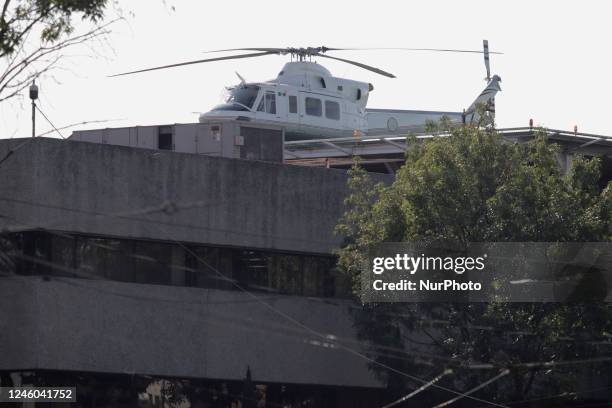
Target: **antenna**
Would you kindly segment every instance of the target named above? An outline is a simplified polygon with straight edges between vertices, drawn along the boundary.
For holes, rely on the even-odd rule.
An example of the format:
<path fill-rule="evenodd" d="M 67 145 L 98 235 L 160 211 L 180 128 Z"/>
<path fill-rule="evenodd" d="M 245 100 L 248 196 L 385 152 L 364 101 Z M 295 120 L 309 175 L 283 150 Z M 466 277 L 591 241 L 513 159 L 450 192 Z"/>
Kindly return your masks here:
<path fill-rule="evenodd" d="M 486 40 L 483 40 L 483 48 L 484 60 L 486 69 L 487 77 L 486 75 L 486 80 L 488 83 L 491 79 L 490 74 L 490 62 L 489 49 L 488 40 L 484 39 Z"/>
<path fill-rule="evenodd" d="M 246 83 L 246 81 L 236 70 L 235 73 L 240 80 L 241 81 L 241 85 L 247 84 Z"/>

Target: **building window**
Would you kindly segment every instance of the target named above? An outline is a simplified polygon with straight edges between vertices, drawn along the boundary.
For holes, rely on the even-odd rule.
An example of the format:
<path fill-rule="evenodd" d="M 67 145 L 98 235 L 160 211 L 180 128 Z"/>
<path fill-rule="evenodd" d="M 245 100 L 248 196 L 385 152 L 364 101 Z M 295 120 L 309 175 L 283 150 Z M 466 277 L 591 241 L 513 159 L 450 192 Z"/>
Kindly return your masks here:
<path fill-rule="evenodd" d="M 289 98 L 289 113 L 297 113 L 298 110 L 297 105 L 297 96 L 293 95 L 290 95 Z"/>
<path fill-rule="evenodd" d="M 321 100 L 316 98 L 306 97 L 305 100 L 305 110 L 307 115 L 314 116 L 321 116 L 322 114 L 322 104 Z"/>
<path fill-rule="evenodd" d="M 173 150 L 173 131 L 171 126 L 160 126 L 158 129 L 158 149 L 163 150 Z"/>
<path fill-rule="evenodd" d="M 338 102 L 332 101 L 325 101 L 325 112 L 326 118 L 335 120 L 339 120 L 340 118 L 340 107 Z"/>
<path fill-rule="evenodd" d="M 172 245 L 154 242 L 135 241 L 131 255 L 133 259 L 133 280 L 138 283 L 159 284 L 170 284 L 172 281 L 170 271 Z"/>
<path fill-rule="evenodd" d="M 134 256 L 134 241 L 100 238 L 76 237 L 75 261 L 78 275 L 89 275 L 116 281 L 131 282 L 135 282 L 134 267 L 135 258 Z"/>
<path fill-rule="evenodd" d="M 101 279 L 134 283 L 197 287 L 224 290 L 237 290 L 236 284 L 248 290 L 291 295 L 325 297 L 349 297 L 351 292 L 350 282 L 346 276 L 336 271 L 334 257 L 299 254 L 289 254 L 256 250 L 195 245 L 186 250 L 180 244 L 124 239 L 116 239 L 33 231 L 20 233 L 0 235 L 0 266 L 21 275 L 43 275 Z"/>

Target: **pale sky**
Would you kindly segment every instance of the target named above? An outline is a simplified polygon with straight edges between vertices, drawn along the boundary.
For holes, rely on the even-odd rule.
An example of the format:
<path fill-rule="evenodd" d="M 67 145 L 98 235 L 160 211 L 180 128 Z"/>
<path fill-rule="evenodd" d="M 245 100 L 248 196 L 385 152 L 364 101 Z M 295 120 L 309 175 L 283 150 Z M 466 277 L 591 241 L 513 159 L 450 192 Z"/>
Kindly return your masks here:
<path fill-rule="evenodd" d="M 110 74 L 206 57 L 202 51 L 237 47 L 300 47 L 324 45 L 330 47 L 407 47 L 481 49 L 483 39 L 489 39 L 490 49 L 506 53 L 491 56 L 492 73 L 502 76 L 502 91 L 496 98 L 498 127 L 526 126 L 530 117 L 539 125 L 569 130 L 577 123 L 580 131 L 612 135 L 610 112 L 612 60 L 612 3 L 604 1 L 385 1 L 221 1 L 214 2 L 158 0 L 118 1 L 135 14 L 115 25 L 109 43 L 112 48 L 97 48 L 103 57 L 92 58 L 75 56 L 64 62 L 66 70 L 54 72 L 57 83 L 49 77 L 40 81 L 40 107 L 57 127 L 79 122 L 108 119 L 123 119 L 102 124 L 90 124 L 63 131 L 67 137 L 74 129 L 191 122 L 197 121 L 197 112 L 206 111 L 221 101 L 224 87 L 237 83 L 236 70 L 250 82 L 273 79 L 290 57 L 276 56 L 209 63 L 117 78 L 106 78 Z M 391 51 L 346 51 L 329 54 L 355 60 L 394 73 L 398 78 L 390 79 L 343 63 L 327 60 L 319 61 L 336 76 L 374 83 L 368 107 L 381 108 L 458 111 L 468 107 L 485 86 L 485 70 L 482 55 Z M 0 137 L 25 137 L 31 134 L 29 98 L 20 103 L 0 104 Z M 37 120 L 37 133 L 48 131 L 50 127 L 41 116 Z M 70 54 L 85 54 L 86 50 L 76 50 Z"/>

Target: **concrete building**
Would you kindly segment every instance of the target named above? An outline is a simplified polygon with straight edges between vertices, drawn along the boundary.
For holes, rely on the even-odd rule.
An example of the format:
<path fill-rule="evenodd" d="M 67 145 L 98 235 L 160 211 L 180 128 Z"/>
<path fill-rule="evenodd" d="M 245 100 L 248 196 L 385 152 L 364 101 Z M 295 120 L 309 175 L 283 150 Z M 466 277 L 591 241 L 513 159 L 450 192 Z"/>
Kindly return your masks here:
<path fill-rule="evenodd" d="M 283 144 L 282 130 L 268 129 L 263 133 L 250 124 L 207 123 L 99 130 L 77 133 L 68 141 L 47 138 L 0 140 L 0 383 L 77 386 L 78 407 L 153 407 L 254 407 L 263 400 L 270 407 L 372 407 L 389 402 L 383 379 L 368 360 L 373 346 L 359 337 L 349 281 L 335 270 L 334 250 L 342 243 L 333 231 L 342 211 L 347 192 L 345 171 L 323 166 L 349 166 L 352 155 L 363 155 L 372 170 L 392 173 L 403 159 L 404 142 L 395 139 L 315 141 Z M 563 146 L 559 161 L 566 171 L 575 152 L 604 156 L 604 179 L 611 179 L 610 139 L 586 136 L 557 135 Z M 392 175 L 374 174 L 374 179 L 390 183 Z M 397 350 L 373 349 L 382 358 Z M 529 134 L 513 134 L 515 142 L 528 139 Z M 170 401 L 167 394 L 183 396 L 184 400 Z"/>
<path fill-rule="evenodd" d="M 333 251 L 341 242 L 332 232 L 342 210 L 346 187 L 346 173 L 340 170 L 302 167 L 272 163 L 52 139 L 0 140 L 0 229 L 2 233 L 2 274 L 0 288 L 0 370 L 16 384 L 66 382 L 77 386 L 82 406 L 91 406 L 96 390 L 111 390 L 101 384 L 119 384 L 125 394 L 97 395 L 99 406 L 134 406 L 134 396 L 141 392 L 139 405 L 146 406 L 146 391 L 156 379 L 181 379 L 189 383 L 204 407 L 224 399 L 226 404 L 244 394 L 245 381 L 257 387 L 257 399 L 265 394 L 268 405 L 310 403 L 302 406 L 373 406 L 379 401 L 382 383 L 363 358 L 338 346 L 334 341 L 347 342 L 355 351 L 364 349 L 354 330 L 347 280 L 334 269 Z"/>

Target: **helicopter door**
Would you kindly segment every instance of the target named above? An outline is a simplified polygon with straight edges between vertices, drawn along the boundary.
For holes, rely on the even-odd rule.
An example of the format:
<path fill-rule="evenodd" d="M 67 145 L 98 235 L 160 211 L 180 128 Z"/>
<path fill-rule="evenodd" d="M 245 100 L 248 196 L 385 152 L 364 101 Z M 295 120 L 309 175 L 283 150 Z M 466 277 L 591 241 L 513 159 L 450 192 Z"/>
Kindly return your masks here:
<path fill-rule="evenodd" d="M 287 120 L 292 123 L 299 124 L 299 113 L 298 96 L 295 94 L 287 94 Z"/>
<path fill-rule="evenodd" d="M 300 127 L 304 129 L 321 127 L 323 123 L 323 101 L 320 96 L 303 92 L 305 93 L 301 93 L 301 98 L 303 102 L 303 114 L 300 119 Z"/>
<path fill-rule="evenodd" d="M 280 113 L 277 108 L 277 101 L 276 92 L 272 90 L 268 90 L 262 95 L 257 109 L 258 113 L 263 113 L 263 115 L 256 115 L 259 117 L 265 119 L 280 118 Z"/>

